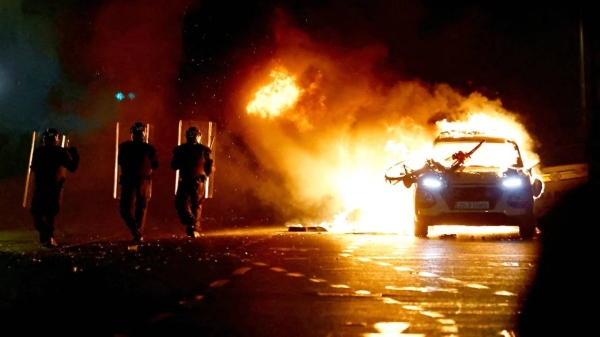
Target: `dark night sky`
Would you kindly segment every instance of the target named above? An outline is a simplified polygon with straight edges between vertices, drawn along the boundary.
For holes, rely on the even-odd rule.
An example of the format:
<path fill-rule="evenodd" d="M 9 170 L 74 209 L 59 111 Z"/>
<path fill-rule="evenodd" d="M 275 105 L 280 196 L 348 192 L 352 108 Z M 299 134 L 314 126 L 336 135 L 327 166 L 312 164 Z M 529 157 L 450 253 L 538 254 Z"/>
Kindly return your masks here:
<path fill-rule="evenodd" d="M 268 54 L 273 38 L 269 24 L 274 6 L 278 5 L 290 15 L 300 29 L 308 33 L 312 38 L 338 47 L 359 49 L 374 43 L 381 43 L 388 51 L 388 57 L 382 65 L 387 71 L 381 76 L 391 82 L 401 79 L 416 78 L 431 83 L 447 83 L 464 93 L 476 90 L 491 98 L 499 98 L 505 107 L 526 117 L 529 129 L 546 143 L 572 143 L 570 127 L 576 127 L 579 120 L 579 68 L 577 12 L 576 4 L 523 8 L 519 2 L 485 2 L 469 1 L 447 2 L 444 6 L 435 1 L 278 1 L 244 2 L 236 6 L 238 13 L 231 13 L 232 2 L 206 1 L 197 9 L 189 11 L 184 28 L 186 62 L 182 69 L 182 77 L 195 84 L 193 78 L 205 77 L 206 86 L 212 90 L 197 89 L 196 94 L 210 102 L 212 98 L 226 100 L 231 71 L 242 62 L 241 53 L 257 53 L 256 59 Z M 185 89 L 181 93 L 184 99 L 191 96 Z"/>
<path fill-rule="evenodd" d="M 0 5 L 0 136 L 2 156 L 14 159 L 2 164 L 2 178 L 22 178 L 25 170 L 31 131 L 53 126 L 68 134 L 84 153 L 100 162 L 84 161 L 76 184 L 84 191 L 96 189 L 89 180 L 111 182 L 114 122 L 142 119 L 163 127 L 154 140 L 167 163 L 177 119 L 207 118 L 217 122 L 220 133 L 221 174 L 234 182 L 225 188 L 225 194 L 235 190 L 240 181 L 246 181 L 235 165 L 249 165 L 254 175 L 268 171 L 264 163 L 257 162 L 263 149 L 239 132 L 241 97 L 247 97 L 247 83 L 257 80 L 273 59 L 296 57 L 281 51 L 288 47 L 313 56 L 324 68 L 349 83 L 364 82 L 366 87 L 379 93 L 393 93 L 403 81 L 416 81 L 423 87 L 446 84 L 465 97 L 475 91 L 492 100 L 500 100 L 505 109 L 520 116 L 527 129 L 539 143 L 539 153 L 547 153 L 556 145 L 578 142 L 575 136 L 580 117 L 577 1 L 540 7 L 524 6 L 522 2 L 453 1 L 440 5 L 438 1 L 352 0 L 309 1 L 291 0 L 238 1 L 196 1 L 190 0 L 148 1 L 4 0 Z M 355 91 L 341 87 L 338 93 L 330 92 L 331 101 L 343 105 Z M 118 91 L 135 92 L 136 100 L 117 102 L 113 96 Z M 371 111 L 364 107 L 353 112 L 354 121 L 374 121 L 374 117 L 360 116 L 359 111 Z M 225 202 L 214 212 L 235 209 Z M 171 189 L 169 179 L 156 187 Z M 337 63 L 342 67 L 334 71 L 330 63 Z M 252 192 L 240 198 L 253 199 Z M 394 98 L 381 99 L 386 105 Z M 272 185 L 281 183 L 273 177 Z"/>
<path fill-rule="evenodd" d="M 391 82 L 401 79 L 415 78 L 431 83 L 446 83 L 463 92 L 477 90 L 492 98 L 500 98 L 505 107 L 531 119 L 529 127 L 541 137 L 547 133 L 539 128 L 539 120 L 554 127 L 574 124 L 578 113 L 578 51 L 576 3 L 524 8 L 517 2 L 487 2 L 469 1 L 447 2 L 442 6 L 436 1 L 311 1 L 275 0 L 234 2 L 230 1 L 195 1 L 179 0 L 168 3 L 131 1 L 129 6 L 108 10 L 116 1 L 85 1 L 65 0 L 49 3 L 38 0 L 9 0 L 1 8 L 5 30 L 1 36 L 0 63 L 3 76 L 0 99 L 3 108 L 3 128 L 11 130 L 41 129 L 52 123 L 73 131 L 89 126 L 92 112 L 81 112 L 88 107 L 94 89 L 126 81 L 121 78 L 155 67 L 165 67 L 158 57 L 171 58 L 168 70 L 150 81 L 173 82 L 172 73 L 178 72 L 176 86 L 169 88 L 170 104 L 182 103 L 179 114 L 186 115 L 199 100 L 211 118 L 224 118 L 220 111 L 226 110 L 229 92 L 235 82 L 235 71 L 267 57 L 274 47 L 273 21 L 275 8 L 283 9 L 298 28 L 310 35 L 312 39 L 340 48 L 360 49 L 375 42 L 383 45 L 388 53 L 381 76 Z M 103 61 L 82 64 L 81 60 L 90 60 L 99 30 L 113 29 L 107 38 L 113 39 L 111 55 L 107 52 Z M 148 64 L 132 70 L 115 69 L 129 65 L 126 61 L 112 65 L 116 74 L 110 74 L 109 63 L 130 58 L 131 64 Z M 165 15 L 163 32 L 154 19 L 153 9 Z M 109 27 L 106 21 L 116 20 L 131 18 L 128 25 Z M 161 45 L 162 40 L 182 38 L 181 44 Z M 155 38 L 135 37 L 137 33 L 159 34 Z M 132 44 L 144 38 L 137 51 Z M 105 78 L 103 84 L 94 76 L 98 73 Z M 122 17 L 108 18 L 114 12 L 121 13 Z M 99 41 L 100 48 L 107 49 L 106 41 Z M 133 32 L 126 36 L 118 32 Z"/>

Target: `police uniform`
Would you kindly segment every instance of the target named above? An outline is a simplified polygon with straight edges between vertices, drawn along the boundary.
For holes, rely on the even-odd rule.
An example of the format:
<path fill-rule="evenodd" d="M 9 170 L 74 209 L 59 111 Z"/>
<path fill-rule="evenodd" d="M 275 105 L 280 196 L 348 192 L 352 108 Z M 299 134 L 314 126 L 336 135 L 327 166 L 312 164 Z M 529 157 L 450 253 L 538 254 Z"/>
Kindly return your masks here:
<path fill-rule="evenodd" d="M 42 244 L 48 247 L 55 247 L 57 244 L 54 238 L 55 219 L 61 208 L 61 195 L 66 178 L 66 171 L 75 172 L 78 167 L 80 158 L 76 148 L 63 148 L 58 145 L 59 132 L 55 129 L 51 128 L 46 130 L 43 135 L 43 146 L 36 148 L 32 154 L 31 170 L 34 174 L 34 178 L 35 186 L 31 203 L 31 212 L 33 219 L 35 228 L 39 233 L 39 239 Z"/>
<path fill-rule="evenodd" d="M 142 123 L 136 123 L 131 127 L 132 140 L 119 144 L 118 155 L 118 164 L 121 168 L 121 172 L 119 182 L 121 186 L 121 191 L 119 207 L 120 214 L 126 225 L 132 234 L 134 241 L 139 242 L 143 241 L 143 236 L 146 218 L 148 203 L 151 196 L 153 171 L 158 168 L 159 164 L 156 148 L 144 141 L 145 127 Z"/>
<path fill-rule="evenodd" d="M 201 226 L 200 222 L 203 203 L 205 199 L 205 186 L 207 178 L 214 170 L 214 162 L 210 148 L 200 143 L 201 132 L 197 128 L 193 127 L 186 131 L 187 142 L 175 147 L 172 152 L 173 155 L 171 164 L 171 168 L 175 170 L 179 170 L 179 179 L 175 199 L 175 208 L 182 225 L 186 226 L 186 234 L 191 237 L 198 237 L 201 230 Z"/>

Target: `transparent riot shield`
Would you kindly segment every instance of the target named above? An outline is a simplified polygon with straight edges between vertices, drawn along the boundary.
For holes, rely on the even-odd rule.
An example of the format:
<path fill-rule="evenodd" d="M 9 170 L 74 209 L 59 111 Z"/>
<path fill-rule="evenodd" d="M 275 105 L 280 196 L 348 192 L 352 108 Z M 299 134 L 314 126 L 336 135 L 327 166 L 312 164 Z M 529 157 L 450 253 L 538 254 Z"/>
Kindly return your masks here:
<path fill-rule="evenodd" d="M 26 177 L 24 194 L 22 206 L 25 208 L 31 208 L 31 200 L 35 186 L 35 180 L 33 174 L 32 176 L 31 167 L 33 156 L 34 151 L 36 147 L 36 143 L 38 134 L 35 130 L 32 134 L 32 139 Z M 69 146 L 69 138 L 65 135 L 61 135 L 61 137 L 59 145 L 64 148 Z M 64 171 L 61 175 L 66 175 L 66 170 L 64 167 L 60 169 Z M 62 191 L 60 196 L 61 200 L 63 195 Z"/>
<path fill-rule="evenodd" d="M 202 133 L 201 143 L 212 149 L 212 156 L 216 163 L 215 141 L 216 133 L 216 123 L 210 121 L 200 120 L 180 120 L 179 123 L 177 145 L 180 145 L 186 142 L 185 133 L 187 129 L 193 126 L 198 128 Z M 215 173 L 212 173 L 210 177 L 207 180 L 205 186 L 205 198 L 212 198 L 214 189 Z M 175 180 L 175 194 L 177 191 L 177 187 L 179 179 L 179 170 L 177 170 Z"/>
<path fill-rule="evenodd" d="M 120 199 L 121 192 L 120 179 L 121 173 L 121 169 L 118 163 L 119 148 L 119 144 L 131 140 L 131 136 L 130 127 L 136 122 L 132 122 L 128 124 L 124 123 L 117 122 L 115 132 L 115 155 L 114 170 L 113 193 L 113 199 Z M 152 130 L 150 124 L 146 124 L 146 135 L 144 140 L 147 144 L 149 142 L 150 136 Z"/>

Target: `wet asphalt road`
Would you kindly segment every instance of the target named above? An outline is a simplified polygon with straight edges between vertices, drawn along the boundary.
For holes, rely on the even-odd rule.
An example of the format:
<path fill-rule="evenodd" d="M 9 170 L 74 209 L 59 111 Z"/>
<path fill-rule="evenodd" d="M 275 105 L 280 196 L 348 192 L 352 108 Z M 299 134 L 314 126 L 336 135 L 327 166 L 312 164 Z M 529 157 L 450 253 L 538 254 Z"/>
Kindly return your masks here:
<path fill-rule="evenodd" d="M 366 233 L 290 232 L 283 226 L 231 231 L 215 231 L 197 239 L 178 237 L 154 238 L 136 246 L 127 240 L 101 240 L 65 245 L 55 249 L 34 248 L 18 251 L 5 248 L 0 254 L 0 305 L 3 330 L 12 332 L 3 336 L 28 336 L 49 331 L 57 335 L 90 336 L 287 336 L 400 336 L 511 336 L 520 300 L 534 271 L 538 249 L 538 240 L 523 242 L 516 238 L 516 233 L 488 235 L 430 235 L 430 239 L 420 239 L 407 235 Z"/>

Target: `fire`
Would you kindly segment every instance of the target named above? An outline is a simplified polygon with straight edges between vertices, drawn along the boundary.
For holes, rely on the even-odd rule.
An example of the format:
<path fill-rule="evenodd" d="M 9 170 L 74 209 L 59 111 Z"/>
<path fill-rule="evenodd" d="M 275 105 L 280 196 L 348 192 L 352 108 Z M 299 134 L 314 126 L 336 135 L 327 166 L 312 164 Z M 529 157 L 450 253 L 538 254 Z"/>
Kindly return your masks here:
<path fill-rule="evenodd" d="M 305 106 L 314 106 L 305 101 L 309 99 L 315 82 L 306 81 L 306 88 L 302 88 L 293 76 L 284 70 L 275 70 L 270 73 L 271 83 L 257 89 L 252 101 L 246 107 L 247 115 L 255 115 L 272 120 L 282 119 L 296 123 L 298 131 L 293 138 L 285 127 L 278 129 L 275 124 L 269 125 L 269 133 L 260 137 L 270 137 L 269 143 L 274 155 L 280 155 L 276 164 L 295 181 L 286 187 L 294 191 L 296 199 L 303 201 L 314 197 L 317 203 L 326 198 L 340 200 L 336 209 L 328 209 L 331 216 L 323 215 L 323 219 L 315 222 L 291 219 L 288 225 L 321 226 L 332 232 L 376 232 L 412 235 L 414 209 L 412 191 L 401 185 L 389 185 L 384 178 L 385 170 L 399 160 L 421 158 L 437 133 L 448 130 L 474 130 L 512 137 L 521 147 L 522 155 L 534 162 L 538 157 L 532 150 L 532 139 L 521 124 L 516 121 L 514 116 L 498 107 L 493 102 L 488 105 L 480 98 L 460 98 L 465 101 L 459 109 L 462 118 L 440 121 L 433 127 L 406 117 L 391 119 L 388 114 L 381 117 L 389 119 L 372 127 L 357 129 L 344 128 L 353 120 L 348 114 L 335 121 L 330 113 L 325 119 L 318 109 L 311 109 L 312 114 L 306 114 Z M 437 107 L 433 104 L 422 104 L 424 113 L 433 113 Z M 317 125 L 316 129 L 302 129 L 302 122 Z M 414 160 L 412 169 L 419 169 L 425 162 Z M 299 168 L 310 167 L 310 174 L 301 174 Z M 424 96 L 418 88 L 414 88 L 416 98 Z M 354 99 L 363 103 L 357 97 L 347 97 L 348 102 Z M 388 126 L 383 131 L 380 126 Z M 333 92 L 345 92 L 341 89 Z M 414 103 L 410 108 L 416 109 Z"/>
<path fill-rule="evenodd" d="M 269 84 L 262 87 L 256 92 L 254 100 L 247 105 L 246 109 L 249 114 L 258 114 L 264 118 L 268 117 L 273 118 L 279 116 L 284 112 L 293 108 L 301 93 L 301 91 L 295 83 L 295 78 L 282 71 L 274 71 L 269 74 L 274 80 Z"/>
<path fill-rule="evenodd" d="M 539 157 L 532 147 L 532 141 L 531 137 L 520 123 L 514 120 L 513 116 L 507 114 L 503 115 L 492 112 L 478 112 L 468 114 L 466 120 L 462 121 L 448 122 L 446 119 L 436 123 L 439 132 L 450 131 L 476 131 L 484 133 L 488 135 L 504 137 L 514 140 L 519 145 L 525 168 L 530 169 L 533 177 L 542 181 L 540 168 L 537 164 L 539 163 Z M 507 163 L 512 158 L 507 158 Z M 495 155 L 501 155 L 499 152 Z"/>
<path fill-rule="evenodd" d="M 539 161 L 539 157 L 531 148 L 532 141 L 530 136 L 521 124 L 514 120 L 513 116 L 499 114 L 491 111 L 489 112 L 473 112 L 468 114 L 465 120 L 449 122 L 447 120 L 443 120 L 436 123 L 439 132 L 450 131 L 477 131 L 489 135 L 509 138 L 515 141 L 519 145 L 524 162 L 526 167 L 534 167 Z"/>

